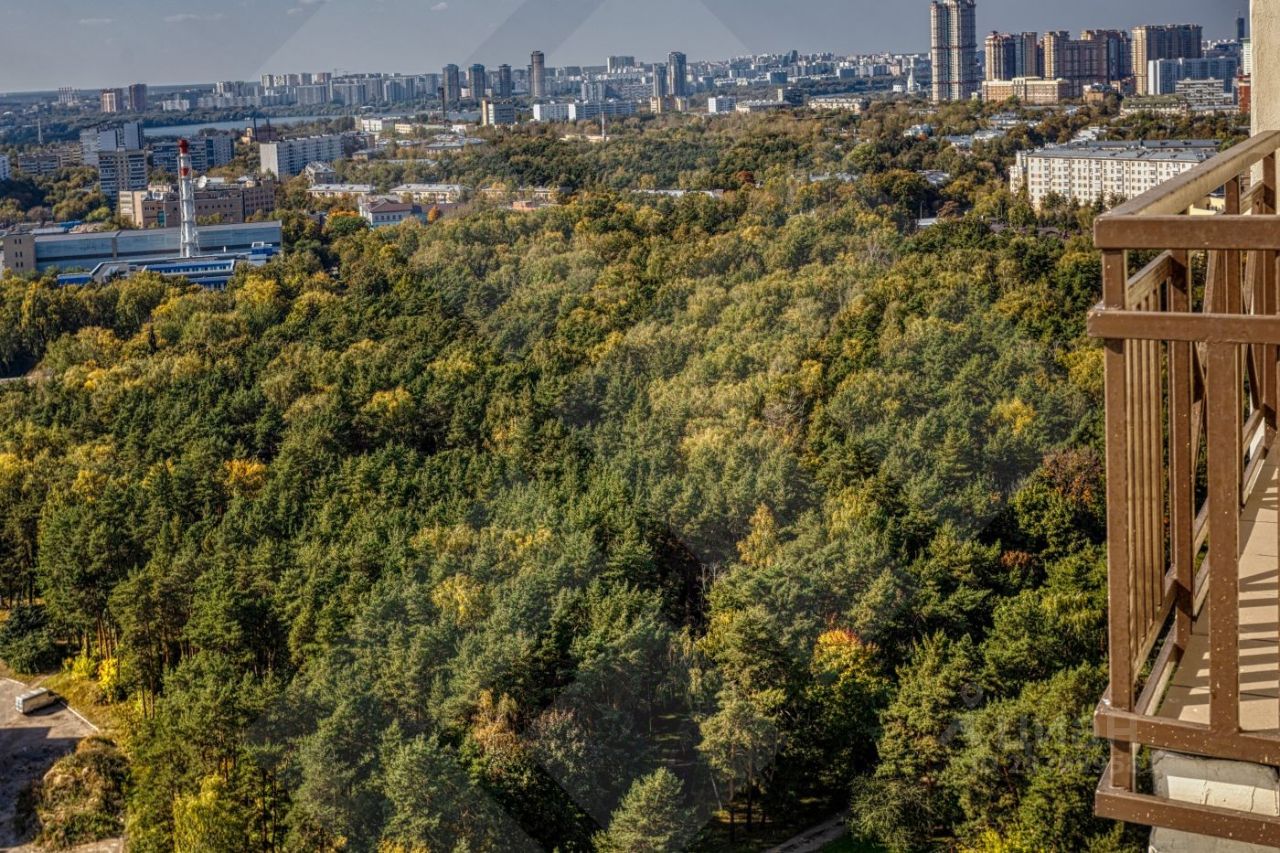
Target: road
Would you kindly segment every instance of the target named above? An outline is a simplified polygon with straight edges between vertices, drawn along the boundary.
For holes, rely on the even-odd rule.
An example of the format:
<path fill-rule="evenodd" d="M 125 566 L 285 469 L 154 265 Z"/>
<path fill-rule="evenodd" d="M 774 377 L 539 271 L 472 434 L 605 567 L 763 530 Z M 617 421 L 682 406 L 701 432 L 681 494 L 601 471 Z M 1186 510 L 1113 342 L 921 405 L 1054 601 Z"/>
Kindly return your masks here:
<path fill-rule="evenodd" d="M 23 844 L 30 839 L 18 837 L 14 823 L 18 796 L 28 784 L 41 778 L 59 758 L 74 751 L 79 741 L 95 732 L 94 728 L 75 714 L 62 702 L 23 717 L 15 709 L 15 698 L 29 687 L 7 678 L 0 678 L 0 767 L 5 769 L 0 775 L 0 850 L 28 850 Z M 107 842 L 102 845 L 94 845 L 92 849 L 104 851 L 123 849 L 117 842 Z"/>

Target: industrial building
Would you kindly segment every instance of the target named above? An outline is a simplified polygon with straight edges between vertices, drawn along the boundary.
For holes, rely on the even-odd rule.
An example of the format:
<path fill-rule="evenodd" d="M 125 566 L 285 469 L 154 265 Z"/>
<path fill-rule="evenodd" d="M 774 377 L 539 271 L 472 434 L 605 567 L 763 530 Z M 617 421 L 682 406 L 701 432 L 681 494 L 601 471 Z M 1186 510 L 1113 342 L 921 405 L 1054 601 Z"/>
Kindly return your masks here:
<path fill-rule="evenodd" d="M 17 274 L 49 271 L 93 270 L 103 264 L 114 262 L 137 264 L 177 260 L 182 257 L 181 228 L 126 230 L 74 234 L 61 232 L 15 231 L 4 236 L 0 270 Z M 250 254 L 254 249 L 280 248 L 282 240 L 282 224 L 278 221 L 255 223 L 206 226 L 199 229 L 198 243 L 202 255 Z"/>

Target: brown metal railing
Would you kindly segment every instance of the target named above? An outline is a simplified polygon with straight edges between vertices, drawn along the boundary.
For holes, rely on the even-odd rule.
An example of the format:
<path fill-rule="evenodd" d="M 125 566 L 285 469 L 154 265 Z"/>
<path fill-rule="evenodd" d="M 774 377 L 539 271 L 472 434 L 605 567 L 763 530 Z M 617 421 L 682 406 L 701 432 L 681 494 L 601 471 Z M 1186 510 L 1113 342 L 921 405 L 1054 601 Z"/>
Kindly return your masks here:
<path fill-rule="evenodd" d="M 1239 566 L 1242 509 L 1255 489 L 1276 435 L 1280 341 L 1280 298 L 1277 294 L 1277 253 L 1280 248 L 1280 216 L 1276 216 L 1276 159 L 1280 133 L 1262 134 L 1099 218 L 1094 239 L 1103 253 L 1104 301 L 1090 314 L 1089 333 L 1105 341 L 1109 595 L 1109 688 L 1095 715 L 1096 734 L 1111 741 L 1111 758 L 1095 799 L 1098 815 L 1127 821 L 1280 846 L 1280 819 L 1160 798 L 1139 791 L 1134 757 L 1141 747 L 1280 766 L 1280 732 L 1244 732 L 1240 723 L 1239 654 Z M 1209 723 L 1201 724 L 1155 716 L 1168 682 L 1190 643 L 1194 623 L 1207 615 L 1209 626 Z M 1220 192 L 1221 214 L 1197 215 L 1208 197 Z M 1134 270 L 1138 254 L 1155 258 Z"/>

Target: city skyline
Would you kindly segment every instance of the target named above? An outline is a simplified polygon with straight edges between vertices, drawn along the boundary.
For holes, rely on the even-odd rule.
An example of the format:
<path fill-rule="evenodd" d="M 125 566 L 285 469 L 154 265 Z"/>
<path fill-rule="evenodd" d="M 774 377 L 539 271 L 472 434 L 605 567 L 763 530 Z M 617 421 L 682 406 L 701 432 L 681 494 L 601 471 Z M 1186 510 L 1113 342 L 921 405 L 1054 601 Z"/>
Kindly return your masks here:
<path fill-rule="evenodd" d="M 12 10 L 0 44 L 11 60 L 0 90 L 13 91 L 49 90 L 64 85 L 86 88 L 123 85 L 134 80 L 160 85 L 254 78 L 263 72 L 293 70 L 420 72 L 450 64 L 523 65 L 532 50 L 544 50 L 548 66 L 603 63 L 610 53 L 628 53 L 659 62 L 672 51 L 684 52 L 691 61 L 790 50 L 850 54 L 884 51 L 925 53 L 929 48 L 929 4 L 923 0 L 889 6 L 840 0 L 806 0 L 788 7 L 785 17 L 761 0 L 652 0 L 643 5 L 615 0 L 503 0 L 483 5 L 467 0 L 264 0 L 200 7 L 200 11 L 162 0 L 118 0 L 109 4 L 70 0 L 52 9 L 30 5 Z M 1007 0 L 978 0 L 977 32 L 1129 27 L 1145 23 L 1203 23 L 1206 39 L 1234 36 L 1235 19 L 1243 10 L 1238 0 L 1179 0 L 1126 4 L 1122 9 L 1100 0 L 1082 0 L 1067 9 L 1033 8 Z M 50 70 L 47 51 L 36 48 L 52 39 L 63 45 L 57 71 Z"/>

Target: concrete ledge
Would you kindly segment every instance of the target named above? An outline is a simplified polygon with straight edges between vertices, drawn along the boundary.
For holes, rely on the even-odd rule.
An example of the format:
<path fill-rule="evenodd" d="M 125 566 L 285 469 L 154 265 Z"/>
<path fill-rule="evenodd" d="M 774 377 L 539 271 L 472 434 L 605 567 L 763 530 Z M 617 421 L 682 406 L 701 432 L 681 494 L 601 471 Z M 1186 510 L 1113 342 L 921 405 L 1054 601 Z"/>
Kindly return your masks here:
<path fill-rule="evenodd" d="M 1207 805 L 1260 815 L 1280 816 L 1280 773 L 1271 766 L 1196 757 L 1156 750 L 1152 757 L 1154 792 L 1157 796 L 1172 800 Z M 1150 853 L 1271 853 L 1279 849 L 1225 839 L 1221 839 L 1157 828 L 1151 835 Z"/>

